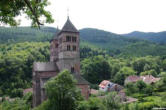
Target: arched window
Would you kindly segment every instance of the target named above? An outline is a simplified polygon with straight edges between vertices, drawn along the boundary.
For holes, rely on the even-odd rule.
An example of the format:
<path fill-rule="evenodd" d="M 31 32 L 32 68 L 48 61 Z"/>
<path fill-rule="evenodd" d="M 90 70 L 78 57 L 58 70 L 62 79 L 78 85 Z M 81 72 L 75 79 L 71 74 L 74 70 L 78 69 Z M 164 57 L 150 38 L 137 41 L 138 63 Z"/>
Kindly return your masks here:
<path fill-rule="evenodd" d="M 71 73 L 74 73 L 75 72 L 74 67 L 71 67 Z"/>
<path fill-rule="evenodd" d="M 77 38 L 73 36 L 72 38 L 72 42 L 76 42 L 77 40 Z"/>
<path fill-rule="evenodd" d="M 70 51 L 70 45 L 67 45 L 67 51 Z"/>
<path fill-rule="evenodd" d="M 74 44 L 73 49 L 73 51 L 76 51 L 76 46 Z"/>
<path fill-rule="evenodd" d="M 66 42 L 71 42 L 71 36 L 66 36 Z"/>
<path fill-rule="evenodd" d="M 55 47 L 58 48 L 58 44 L 55 44 Z"/>

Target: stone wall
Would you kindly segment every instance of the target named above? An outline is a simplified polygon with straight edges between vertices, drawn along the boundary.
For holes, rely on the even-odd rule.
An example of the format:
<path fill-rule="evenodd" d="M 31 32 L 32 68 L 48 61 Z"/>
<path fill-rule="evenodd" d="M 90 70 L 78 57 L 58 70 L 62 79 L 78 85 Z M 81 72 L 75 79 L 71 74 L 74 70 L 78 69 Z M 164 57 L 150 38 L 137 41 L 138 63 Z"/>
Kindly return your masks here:
<path fill-rule="evenodd" d="M 71 68 L 74 67 L 75 71 L 75 73 L 78 73 L 79 75 L 80 71 L 80 64 L 79 59 L 64 59 L 66 60 L 62 59 L 58 61 L 57 64 L 59 68 L 60 71 L 64 71 L 62 70 L 67 69 L 70 71 L 71 71 Z"/>
<path fill-rule="evenodd" d="M 63 69 L 68 69 L 70 72 L 73 68 L 74 69 L 74 73 L 78 73 L 79 75 L 80 71 L 80 55 L 79 42 L 80 38 L 79 37 L 79 33 L 64 32 L 60 34 L 58 38 L 59 43 L 59 47 L 58 58 L 59 56 L 58 60 L 59 59 L 57 63 L 60 71 L 65 70 Z M 66 37 L 68 36 L 75 37 L 76 37 L 76 42 L 71 41 L 67 41 Z M 74 52 L 71 48 L 70 52 L 68 49 L 67 51 L 67 46 L 70 45 L 72 49 L 72 46 L 76 46 L 76 50 Z"/>
<path fill-rule="evenodd" d="M 73 73 L 73 75 L 79 75 L 80 73 L 80 47 L 79 49 L 80 41 L 79 32 L 71 31 L 70 32 L 62 31 L 51 41 L 50 48 L 50 63 L 54 63 L 57 64 L 53 66 L 53 64 L 46 64 L 46 61 L 44 64 L 40 65 L 35 65 L 37 66 L 39 70 L 33 71 L 33 107 L 37 106 L 38 105 L 47 98 L 45 93 L 44 84 L 48 79 L 57 75 L 57 74 L 65 69 L 67 69 Z M 88 83 L 86 81 L 80 84 L 81 80 L 77 85 L 81 90 L 82 95 L 87 99 L 88 99 L 90 91 Z M 66 29 L 70 28 L 73 29 L 73 28 L 72 24 L 68 21 Z M 58 66 L 54 68 L 53 68 L 54 66 Z M 71 38 L 71 40 L 67 39 L 70 38 Z M 46 71 L 45 70 L 49 70 L 51 71 Z M 56 70 L 54 71 L 52 71 L 50 70 L 52 70 Z M 69 36 L 71 37 L 66 37 Z M 38 72 L 41 71 L 43 72 Z M 82 78 L 81 75 L 80 77 Z M 68 26 L 69 25 L 71 26 Z"/>
<path fill-rule="evenodd" d="M 50 48 L 50 61 L 52 62 L 56 62 L 58 59 L 58 48 L 59 44 L 58 43 L 58 39 L 54 39 L 51 41 Z"/>
<path fill-rule="evenodd" d="M 81 89 L 81 93 L 85 98 L 86 99 L 90 98 L 89 97 L 90 92 L 90 88 L 89 85 L 79 84 L 76 85 Z"/>
<path fill-rule="evenodd" d="M 44 87 L 44 83 L 46 82 L 46 79 L 48 79 L 57 75 L 59 73 L 54 71 L 53 71 L 51 72 L 35 72 L 33 78 L 33 107 L 35 107 L 40 104 L 41 104 L 42 101 L 46 99 L 45 91 L 43 87 Z"/>

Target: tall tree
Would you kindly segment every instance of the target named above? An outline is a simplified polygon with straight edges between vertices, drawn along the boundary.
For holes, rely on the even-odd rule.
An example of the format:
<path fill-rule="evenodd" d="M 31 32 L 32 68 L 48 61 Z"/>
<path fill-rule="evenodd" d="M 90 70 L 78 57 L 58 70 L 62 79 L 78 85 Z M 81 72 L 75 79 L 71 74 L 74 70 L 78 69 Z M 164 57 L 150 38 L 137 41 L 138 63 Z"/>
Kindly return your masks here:
<path fill-rule="evenodd" d="M 98 56 L 88 59 L 86 59 L 81 62 L 82 64 L 82 70 L 81 70 L 83 74 L 83 75 L 87 81 L 88 80 L 90 83 L 94 84 L 99 83 L 103 80 L 109 80 L 111 76 L 110 74 L 111 72 L 111 68 L 109 64 L 104 58 L 103 56 Z"/>
<path fill-rule="evenodd" d="M 119 110 L 121 108 L 122 104 L 119 102 L 121 101 L 120 96 L 117 96 L 119 95 L 115 92 L 112 92 L 107 95 L 106 96 L 103 100 L 103 102 L 106 108 L 106 110 Z"/>

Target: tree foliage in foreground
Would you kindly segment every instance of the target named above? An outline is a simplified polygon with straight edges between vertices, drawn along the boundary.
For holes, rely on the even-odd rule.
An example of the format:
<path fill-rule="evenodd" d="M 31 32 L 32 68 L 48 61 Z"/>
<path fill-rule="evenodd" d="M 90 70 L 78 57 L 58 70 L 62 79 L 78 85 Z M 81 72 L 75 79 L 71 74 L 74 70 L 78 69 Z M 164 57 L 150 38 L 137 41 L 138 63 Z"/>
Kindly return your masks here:
<path fill-rule="evenodd" d="M 103 56 L 95 56 L 97 57 L 93 57 L 89 59 L 84 59 L 81 63 L 82 65 L 81 66 L 82 70 L 81 68 L 84 78 L 87 79 L 90 83 L 95 84 L 100 83 L 104 78 L 106 80 L 110 79 L 111 68 L 110 67 L 109 63 L 105 60 Z"/>
<path fill-rule="evenodd" d="M 105 104 L 106 110 L 120 110 L 120 109 L 122 105 L 121 100 L 117 93 L 116 92 L 112 92 L 107 95 L 106 96 L 103 100 L 103 101 L 104 106 Z"/>
<path fill-rule="evenodd" d="M 32 93 L 28 92 L 30 93 L 24 94 L 26 95 L 22 98 L 17 98 L 10 100 L 12 99 L 2 101 L 1 103 L 0 101 L 0 110 L 30 110 L 31 109 L 32 99 Z"/>
<path fill-rule="evenodd" d="M 35 110 L 66 110 L 74 110 L 76 109 L 78 105 L 78 101 L 84 100 L 83 99 L 80 91 L 76 86 L 76 81 L 73 77 L 69 71 L 65 70 L 64 71 L 58 74 L 59 75 L 51 79 L 46 83 L 45 87 L 48 98 L 48 100 L 42 104 L 37 108 Z M 49 109 L 48 108 L 49 106 Z"/>
<path fill-rule="evenodd" d="M 8 95 L 11 97 L 21 97 L 22 95 L 22 91 L 23 89 L 31 87 L 32 75 L 32 70 L 33 62 L 36 61 L 48 61 L 49 57 L 49 52 L 48 47 L 49 47 L 48 43 L 32 43 L 24 42 L 26 43 L 8 44 L 4 44 L 0 45 L 0 96 L 7 95 Z"/>
<path fill-rule="evenodd" d="M 77 109 L 75 110 L 120 110 L 123 105 L 121 102 L 120 98 L 116 92 L 113 92 L 109 93 L 106 95 L 102 97 L 90 97 L 88 100 L 80 101 Z"/>
<path fill-rule="evenodd" d="M 0 3 L 0 22 L 5 23 L 3 24 L 8 24 L 12 26 L 15 26 L 19 24 L 19 21 L 14 18 L 16 17 L 22 14 L 22 13 L 26 14 L 28 18 L 30 18 L 32 21 L 32 26 L 38 26 L 43 25 L 44 22 L 48 23 L 52 23 L 53 21 L 52 17 L 50 12 L 45 10 L 45 7 L 49 5 L 48 0 L 1 0 Z M 43 17 L 46 19 L 41 19 L 41 17 Z"/>

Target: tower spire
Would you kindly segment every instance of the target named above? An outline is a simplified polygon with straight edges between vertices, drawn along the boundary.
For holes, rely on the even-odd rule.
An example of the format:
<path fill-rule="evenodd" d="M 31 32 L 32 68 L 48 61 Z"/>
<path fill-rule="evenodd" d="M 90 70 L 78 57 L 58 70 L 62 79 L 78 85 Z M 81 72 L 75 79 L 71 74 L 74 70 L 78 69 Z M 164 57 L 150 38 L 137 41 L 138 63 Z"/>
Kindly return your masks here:
<path fill-rule="evenodd" d="M 69 8 L 67 8 L 67 19 L 69 19 Z"/>
<path fill-rule="evenodd" d="M 57 19 L 57 29 L 59 29 L 59 19 Z"/>

